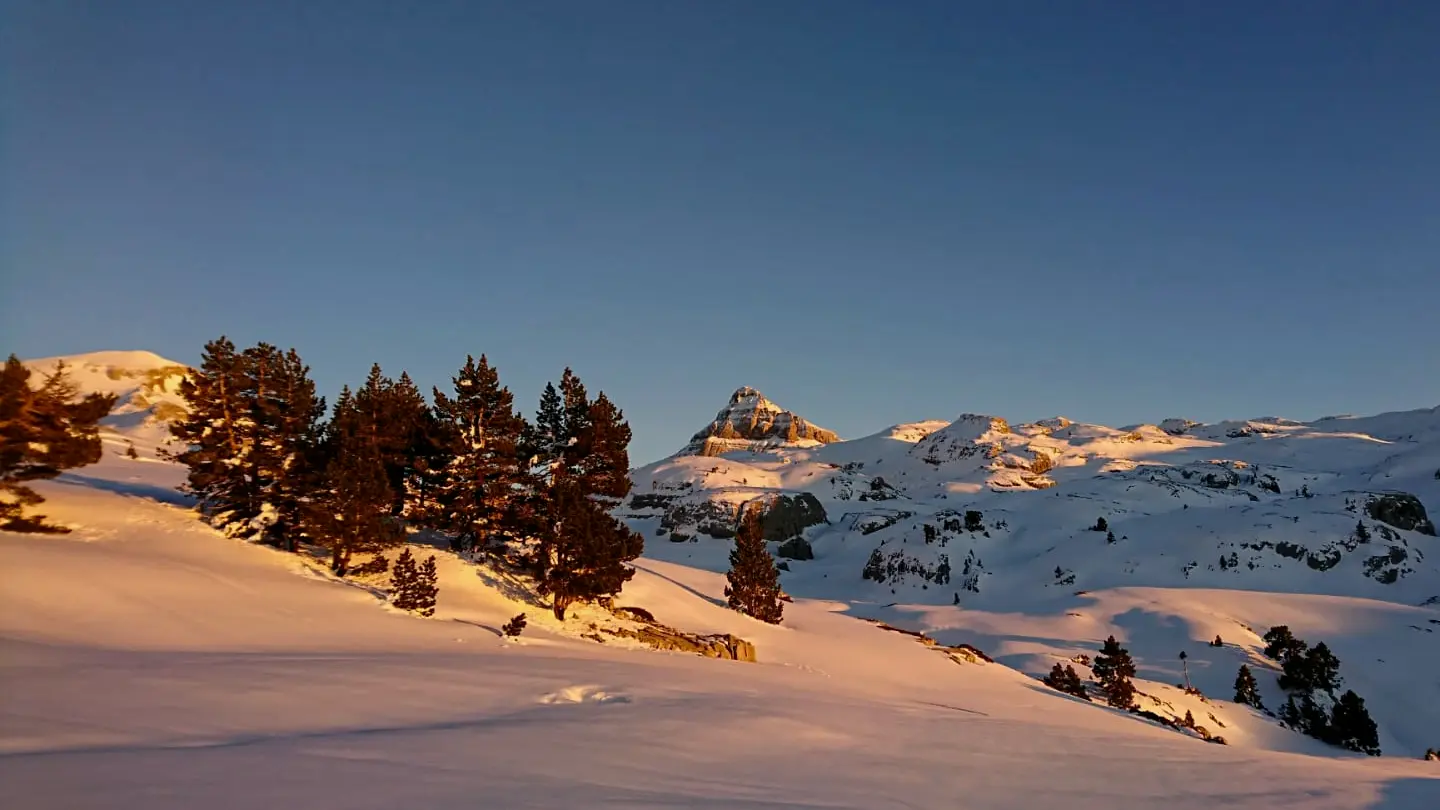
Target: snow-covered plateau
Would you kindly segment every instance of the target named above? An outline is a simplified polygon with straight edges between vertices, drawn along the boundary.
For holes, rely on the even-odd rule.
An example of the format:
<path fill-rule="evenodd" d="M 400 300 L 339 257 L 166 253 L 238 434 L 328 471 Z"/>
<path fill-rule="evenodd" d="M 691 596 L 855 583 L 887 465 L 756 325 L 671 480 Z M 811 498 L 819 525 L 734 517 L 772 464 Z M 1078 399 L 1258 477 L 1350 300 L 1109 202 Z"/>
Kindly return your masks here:
<path fill-rule="evenodd" d="M 1206 425 L 1178 419 L 1116 429 L 1058 418 L 1018 425 L 991 415 L 904 424 L 848 442 L 744 388 L 679 454 L 632 471 L 633 491 L 616 512 L 646 537 L 646 553 L 616 604 L 644 608 L 669 625 L 694 633 L 732 633 L 755 644 L 755 664 L 597 641 L 587 627 L 607 620 L 598 607 L 580 609 L 563 625 L 531 594 L 488 569 L 436 548 L 441 594 L 432 619 L 396 612 L 373 585 L 336 579 L 306 558 L 224 537 L 199 520 L 177 489 L 184 470 L 160 458 L 184 367 L 146 352 L 67 357 L 79 387 L 120 395 L 103 431 L 104 460 L 38 484 L 44 512 L 70 535 L 0 534 L 0 771 L 6 807 L 25 808 L 716 808 L 1359 808 L 1429 810 L 1440 807 L 1440 764 L 1420 757 L 1440 744 L 1440 550 L 1433 523 L 1440 505 L 1440 408 L 1303 422 L 1269 418 Z M 1238 666 L 1250 666 L 1271 709 L 1284 700 L 1260 635 L 1279 623 L 1339 656 L 1344 686 L 1362 695 L 1378 726 L 1383 757 L 1350 753 L 1284 729 L 1272 715 L 1231 701 Z M 780 626 L 767 625 L 726 609 L 723 593 L 735 513 L 755 501 L 768 505 L 788 603 Z M 1192 715 L 1204 734 L 1063 695 L 1038 680 L 1058 662 L 1078 667 L 1112 634 L 1135 655 L 1140 708 L 1162 719 Z M 520 612 L 531 622 L 520 639 L 505 639 L 497 628 Z"/>

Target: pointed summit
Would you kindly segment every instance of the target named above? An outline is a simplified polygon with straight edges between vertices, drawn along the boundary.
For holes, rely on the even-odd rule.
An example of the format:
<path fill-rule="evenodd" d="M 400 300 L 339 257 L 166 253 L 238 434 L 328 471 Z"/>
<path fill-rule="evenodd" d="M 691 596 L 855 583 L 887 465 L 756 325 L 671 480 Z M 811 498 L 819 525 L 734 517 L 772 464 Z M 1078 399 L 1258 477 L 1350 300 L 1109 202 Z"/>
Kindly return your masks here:
<path fill-rule="evenodd" d="M 769 400 L 755 388 L 743 386 L 732 394 L 726 407 L 721 410 L 710 424 L 694 435 L 689 443 L 677 455 L 713 456 L 737 450 L 756 450 L 789 446 L 809 446 L 834 442 L 840 440 L 836 434 L 815 425 Z"/>

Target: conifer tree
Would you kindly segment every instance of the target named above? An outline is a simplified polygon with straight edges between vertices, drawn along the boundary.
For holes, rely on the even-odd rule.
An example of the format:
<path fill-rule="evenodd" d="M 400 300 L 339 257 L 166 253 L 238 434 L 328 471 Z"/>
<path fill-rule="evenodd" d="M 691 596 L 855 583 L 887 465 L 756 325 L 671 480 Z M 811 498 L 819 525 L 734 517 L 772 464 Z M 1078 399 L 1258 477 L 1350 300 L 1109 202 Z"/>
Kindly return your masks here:
<path fill-rule="evenodd" d="M 579 464 L 585 453 L 585 448 L 577 446 L 580 438 L 589 427 L 590 411 L 590 402 L 585 387 L 578 376 L 568 366 L 563 372 L 559 390 L 564 411 L 564 427 L 559 453 L 561 465 L 572 475 L 580 475 Z"/>
<path fill-rule="evenodd" d="M 1258 686 L 1255 679 L 1248 666 L 1242 664 L 1238 671 L 1235 683 L 1235 702 L 1251 706 L 1258 709 L 1264 709 L 1261 697 L 1258 692 Z"/>
<path fill-rule="evenodd" d="M 1267 644 L 1264 650 L 1265 655 L 1283 664 L 1292 658 L 1302 656 L 1309 650 L 1308 645 L 1302 640 L 1295 637 L 1290 630 L 1287 625 L 1277 625 L 1266 632 L 1262 638 Z"/>
<path fill-rule="evenodd" d="M 1100 652 L 1096 657 L 1092 669 L 1102 688 L 1106 691 L 1108 704 L 1114 707 L 1128 709 L 1133 708 L 1135 691 L 1130 679 L 1136 674 L 1136 667 L 1128 651 L 1120 645 L 1113 635 L 1108 637 Z"/>
<path fill-rule="evenodd" d="M 725 592 L 730 608 L 768 623 L 779 624 L 783 613 L 783 603 L 780 599 L 779 572 L 763 538 L 761 511 L 759 507 L 745 510 L 737 527 Z"/>
<path fill-rule="evenodd" d="M 554 614 L 563 621 L 568 607 L 575 602 L 593 600 L 617 594 L 635 572 L 627 563 L 637 558 L 643 550 L 643 539 L 613 517 L 586 492 L 579 481 L 567 475 L 560 475 L 550 487 L 548 517 L 552 522 L 537 554 L 539 589 L 542 595 L 551 597 Z"/>
<path fill-rule="evenodd" d="M 1062 668 L 1061 663 L 1056 663 L 1049 674 L 1042 680 L 1046 685 L 1056 690 L 1089 701 L 1090 697 L 1082 681 L 1072 665 L 1066 665 Z"/>
<path fill-rule="evenodd" d="M 114 395 L 92 394 L 80 398 L 63 362 L 35 388 L 30 385 L 31 372 L 12 354 L 0 372 L 0 531 L 66 533 L 68 528 L 46 524 L 43 516 L 24 516 L 24 508 L 41 504 L 44 500 L 27 482 L 54 478 L 64 470 L 93 464 L 101 459 L 102 446 L 98 433 L 98 422 L 109 413 L 116 399 Z"/>
<path fill-rule="evenodd" d="M 171 433 L 185 449 L 165 454 L 189 468 L 182 490 L 196 497 L 197 505 L 211 522 L 232 534 L 245 534 L 294 549 L 295 538 L 290 536 L 301 518 L 303 496 L 314 484 L 318 471 L 319 420 L 324 411 L 324 400 L 316 396 L 307 369 L 295 351 L 283 352 L 265 342 L 239 353 L 229 340 L 222 337 L 207 344 L 201 367 L 186 376 L 179 390 L 189 406 L 187 416 L 171 424 Z"/>
<path fill-rule="evenodd" d="M 330 457 L 319 487 L 305 509 L 306 531 L 312 540 L 331 551 L 330 569 L 341 577 L 350 572 L 352 557 L 358 553 L 379 553 L 405 543 L 405 531 L 399 520 L 390 514 L 393 496 L 388 484 L 382 459 L 371 434 L 366 430 L 363 418 L 356 411 L 353 398 L 347 388 L 341 392 L 327 438 Z"/>
<path fill-rule="evenodd" d="M 250 384 L 253 388 L 252 424 L 255 431 L 252 455 L 255 491 L 260 503 L 261 539 L 294 551 L 303 520 L 302 509 L 308 495 L 316 487 L 323 467 L 318 456 L 321 444 L 320 423 L 325 411 L 325 400 L 317 395 L 307 367 L 293 349 L 283 353 L 276 347 L 262 343 L 244 353 Z"/>
<path fill-rule="evenodd" d="M 465 551 L 503 541 L 524 533 L 515 518 L 515 509 L 528 475 L 518 449 L 525 430 L 524 420 L 514 412 L 512 392 L 500 385 L 497 372 L 483 354 L 478 364 L 470 357 L 453 381 L 455 393 L 453 398 L 435 389 L 435 411 L 451 443 L 448 449 L 451 457 L 441 486 L 434 496 L 437 506 L 433 527 L 452 533 L 456 548 Z"/>
<path fill-rule="evenodd" d="M 1351 536 L 1359 543 L 1368 543 L 1371 539 L 1371 535 L 1367 528 L 1363 525 L 1363 520 L 1357 522 L 1356 527 Z"/>
<path fill-rule="evenodd" d="M 567 442 L 566 412 L 563 400 L 553 383 L 547 383 L 541 395 L 535 419 L 525 437 L 523 454 L 529 467 L 543 468 L 547 474 L 551 466 L 558 462 L 562 448 Z"/>
<path fill-rule="evenodd" d="M 587 406 L 585 423 L 575 438 L 576 461 L 582 485 L 591 495 L 601 497 L 613 504 L 627 495 L 630 489 L 628 447 L 632 437 L 632 432 L 621 411 L 602 392 Z"/>
<path fill-rule="evenodd" d="M 180 386 L 180 393 L 189 406 L 187 416 L 170 424 L 171 433 L 184 449 L 167 455 L 187 467 L 187 481 L 180 489 L 196 498 L 197 506 L 217 525 L 223 528 L 247 524 L 260 513 L 258 496 L 248 458 L 253 440 L 253 428 L 248 419 L 249 408 L 245 396 L 248 385 L 244 359 L 231 341 L 223 336 L 205 345 L 201 366 L 185 377 Z"/>
<path fill-rule="evenodd" d="M 358 419 L 379 452 L 385 469 L 387 481 L 395 497 L 391 513 L 399 515 L 405 510 L 407 495 L 420 468 L 430 470 L 438 450 L 433 445 L 432 413 L 422 394 L 405 372 L 397 382 L 385 376 L 377 363 L 372 368 L 365 385 L 355 392 L 355 405 Z"/>
<path fill-rule="evenodd" d="M 434 555 L 428 556 L 424 563 L 417 565 L 409 547 L 406 547 L 396 561 L 392 573 L 391 603 L 397 608 L 428 617 L 433 615 L 438 594 L 438 577 Z"/>
<path fill-rule="evenodd" d="M 1377 756 L 1381 754 L 1378 736 L 1378 728 L 1366 709 L 1364 700 L 1352 690 L 1347 690 L 1333 706 L 1330 724 L 1331 742 L 1351 750 Z"/>

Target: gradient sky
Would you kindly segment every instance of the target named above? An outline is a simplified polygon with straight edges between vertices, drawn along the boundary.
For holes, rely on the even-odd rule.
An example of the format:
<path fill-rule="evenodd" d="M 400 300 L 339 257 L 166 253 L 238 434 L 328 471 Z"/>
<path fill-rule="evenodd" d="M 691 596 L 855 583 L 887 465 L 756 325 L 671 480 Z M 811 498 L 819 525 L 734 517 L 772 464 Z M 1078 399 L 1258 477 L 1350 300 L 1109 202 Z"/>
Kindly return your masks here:
<path fill-rule="evenodd" d="M 212 336 L 298 347 L 327 393 L 362 380 L 371 363 L 443 385 L 468 353 L 487 353 L 526 411 L 566 364 L 623 406 L 635 429 L 634 462 L 673 452 L 743 384 L 848 437 L 899 422 L 976 411 L 1021 420 L 1057 415 L 1103 423 L 1382 411 L 1440 404 L 1440 2 L 733 2 L 81 2 L 0 0 L 0 350 L 31 356 L 138 347 L 191 363 Z"/>

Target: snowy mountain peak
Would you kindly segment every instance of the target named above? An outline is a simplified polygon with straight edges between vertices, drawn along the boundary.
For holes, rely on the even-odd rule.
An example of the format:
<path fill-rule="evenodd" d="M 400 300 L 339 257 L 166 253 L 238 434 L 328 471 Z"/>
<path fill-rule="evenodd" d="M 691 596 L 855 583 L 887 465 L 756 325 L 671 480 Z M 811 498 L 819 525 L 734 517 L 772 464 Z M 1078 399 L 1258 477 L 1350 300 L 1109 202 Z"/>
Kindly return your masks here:
<path fill-rule="evenodd" d="M 117 403 L 105 423 L 113 427 L 127 427 L 152 422 L 167 422 L 185 413 L 185 406 L 178 387 L 190 369 L 185 365 L 151 352 L 150 351 L 104 351 L 27 360 L 24 364 L 37 374 L 50 374 L 62 361 L 70 377 L 81 393 L 104 393 L 117 395 Z"/>
<path fill-rule="evenodd" d="M 714 456 L 738 450 L 761 450 L 779 447 L 801 447 L 832 443 L 840 439 L 834 432 L 819 427 L 768 399 L 757 389 L 743 385 L 732 394 L 725 408 L 721 409 L 712 422 L 694 435 L 688 444 L 677 455 Z"/>

